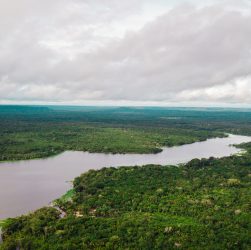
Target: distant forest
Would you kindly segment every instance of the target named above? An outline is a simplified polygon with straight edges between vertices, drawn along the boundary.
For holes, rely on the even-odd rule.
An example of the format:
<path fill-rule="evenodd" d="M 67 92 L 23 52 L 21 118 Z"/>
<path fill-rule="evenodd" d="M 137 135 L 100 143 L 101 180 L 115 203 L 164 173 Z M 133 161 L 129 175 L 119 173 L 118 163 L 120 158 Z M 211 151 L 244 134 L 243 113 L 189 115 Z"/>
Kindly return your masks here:
<path fill-rule="evenodd" d="M 81 107 L 59 106 L 11 106 L 1 105 L 0 108 L 0 161 L 29 159 L 46 157 L 57 154 L 66 150 L 74 150 L 94 152 L 127 153 L 156 153 L 161 151 L 161 147 L 180 145 L 204 140 L 217 136 L 221 137 L 228 133 L 247 135 L 251 135 L 251 130 L 250 126 L 251 118 L 251 111 L 242 109 L 204 109 L 141 107 Z"/>

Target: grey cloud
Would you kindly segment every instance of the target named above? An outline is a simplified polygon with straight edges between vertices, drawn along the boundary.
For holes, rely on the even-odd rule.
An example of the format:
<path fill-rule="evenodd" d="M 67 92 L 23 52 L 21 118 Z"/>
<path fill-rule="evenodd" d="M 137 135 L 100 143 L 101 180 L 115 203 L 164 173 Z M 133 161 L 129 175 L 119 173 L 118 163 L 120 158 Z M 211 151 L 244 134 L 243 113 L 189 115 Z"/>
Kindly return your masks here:
<path fill-rule="evenodd" d="M 123 21 L 134 15 L 141 15 L 144 4 L 149 1 L 133 1 L 119 2 L 114 0 L 98 1 L 82 1 L 78 0 L 70 1 L 55 1 L 50 5 L 47 0 L 37 7 L 38 1 L 21 0 L 19 11 L 9 8 L 13 2 L 5 5 L 6 12 L 2 9 L 0 13 L 5 21 L 5 31 L 0 33 L 0 100 L 37 101 L 83 102 L 88 100 L 111 101 L 178 102 L 184 100 L 190 102 L 211 102 L 218 101 L 226 103 L 251 103 L 251 25 L 251 10 L 245 1 L 239 2 L 233 1 L 234 5 L 227 5 L 223 2 L 203 7 L 186 4 L 175 7 L 170 11 L 168 6 L 166 13 L 145 24 L 143 28 L 135 31 L 127 31 L 123 37 L 118 36 L 113 32 L 114 25 L 121 25 L 121 29 L 125 29 Z M 23 6 L 29 6 L 28 10 Z"/>

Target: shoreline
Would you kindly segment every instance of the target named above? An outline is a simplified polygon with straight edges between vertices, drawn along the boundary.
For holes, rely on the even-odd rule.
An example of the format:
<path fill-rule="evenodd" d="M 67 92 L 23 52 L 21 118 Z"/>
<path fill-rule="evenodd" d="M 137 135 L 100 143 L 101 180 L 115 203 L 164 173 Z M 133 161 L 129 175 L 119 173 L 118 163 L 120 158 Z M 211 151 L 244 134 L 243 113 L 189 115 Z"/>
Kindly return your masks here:
<path fill-rule="evenodd" d="M 221 156 L 214 155 L 205 157 L 196 157 L 196 156 L 193 158 L 188 160 L 181 163 L 168 163 L 170 162 L 165 163 L 151 162 L 153 160 L 150 160 L 149 162 L 145 162 L 149 160 L 148 159 L 147 157 L 144 163 L 139 162 L 135 162 L 135 164 L 131 164 L 132 162 L 133 161 L 126 162 L 128 163 L 122 163 L 122 165 L 120 160 L 119 163 L 115 161 L 114 160 L 113 164 L 119 164 L 117 165 L 112 165 L 112 164 L 108 159 L 108 163 L 103 162 L 99 162 L 98 167 L 97 165 L 96 169 L 94 165 L 90 165 L 94 163 L 92 163 L 85 165 L 87 166 L 86 170 L 85 168 L 81 168 L 81 170 L 76 170 L 80 173 L 78 173 L 74 170 L 66 174 L 68 177 L 65 178 L 69 178 L 68 181 L 71 180 L 72 180 L 77 177 L 81 174 L 86 172 L 90 170 L 90 169 L 97 170 L 104 167 L 111 167 L 128 166 L 132 166 L 136 165 L 139 166 L 143 166 L 149 164 L 153 164 L 165 166 L 177 166 L 186 164 L 188 162 L 193 159 L 200 159 L 204 158 L 207 159 L 211 157 L 218 158 L 218 159 L 224 157 L 229 157 L 233 155 L 239 156 L 241 157 L 247 153 L 248 152 L 244 149 L 240 147 L 238 147 L 238 144 L 229 144 L 230 147 L 234 147 L 236 152 L 232 154 L 229 154 Z M 55 200 L 59 199 L 63 196 L 69 191 L 70 187 L 65 187 L 67 188 L 66 190 L 64 186 L 64 190 L 52 198 L 51 199 L 51 195 L 48 196 L 48 200 L 45 199 L 45 204 L 35 208 L 34 209 L 32 205 L 30 210 L 21 214 L 18 214 L 13 216 L 3 217 L 2 220 L 3 220 L 6 218 L 13 218 L 30 213 L 35 210 L 47 205 L 51 202 Z M 48 167 L 44 169 L 46 170 L 42 170 L 44 166 L 45 165 L 40 164 L 40 168 L 39 169 L 44 172 L 47 173 L 50 173 L 49 167 L 54 165 L 48 165 Z M 15 169 L 19 172 L 20 170 L 20 173 L 24 174 L 22 169 L 21 167 L 21 170 L 16 169 L 19 168 L 19 165 L 17 164 Z M 34 194 L 40 195 L 39 194 L 39 190 L 38 188 L 38 193 L 36 189 L 34 190 Z M 33 167 L 33 162 L 29 162 L 30 167 Z M 35 172 L 36 174 L 36 165 L 34 165 L 34 168 L 32 168 Z M 62 186 L 64 184 L 59 184 L 63 182 L 58 182 L 57 186 L 58 185 Z M 25 195 L 25 192 L 21 192 L 21 196 L 18 197 L 22 197 L 22 195 Z M 120 159 L 119 155 L 116 159 Z M 22 201 L 19 201 L 19 204 L 22 203 Z M 7 172 L 11 171 L 13 171 L 9 169 Z M 230 136 L 233 134 L 229 134 L 228 137 Z M 95 160 L 97 156 L 91 156 L 94 157 L 95 157 Z M 240 142 L 241 145 L 244 142 Z M 81 166 L 81 162 L 79 160 L 79 162 Z M 211 138 L 207 140 L 214 139 L 212 138 Z M 33 161 L 31 160 L 26 160 L 29 161 Z M 251 142 L 251 138 L 250 136 L 250 140 Z M 195 143 L 199 143 L 201 142 L 197 142 Z M 229 143 L 225 143 L 226 145 Z M 128 154 L 130 157 L 130 158 L 132 157 Z M 70 164 L 71 164 L 70 160 L 69 163 Z M 0 162 L 0 166 L 1 168 L 1 164 Z M 43 193 L 45 193 L 46 194 L 44 190 Z M 163 159 L 163 156 L 162 158 L 159 159 Z M 41 178 L 41 175 L 40 177 L 37 178 Z M 63 176 L 61 179 L 64 178 Z M 63 181 L 66 182 L 67 180 Z M 218 138 L 217 136 L 216 140 Z M 227 138 L 227 137 L 225 138 L 226 140 Z M 25 165 L 25 163 L 22 164 Z M 70 174 L 70 175 L 67 174 L 71 173 Z M 48 174 L 44 175 L 46 176 Z M 200 145 L 199 148 L 201 147 Z M 144 156 L 143 157 L 145 160 Z M 164 158 L 167 159 L 169 158 Z M 47 184 L 42 184 L 45 185 Z M 42 186 L 45 187 L 47 186 Z"/>
<path fill-rule="evenodd" d="M 153 151 L 149 152 L 135 152 L 137 151 L 131 152 L 114 152 L 94 151 L 70 150 L 63 150 L 60 152 L 53 154 L 48 155 L 43 157 L 38 157 L 23 159 L 16 159 L 4 160 L 0 160 L 0 166 L 2 162 L 3 163 L 7 163 L 20 162 L 24 161 L 37 160 L 48 159 L 59 155 L 69 151 L 74 152 L 93 153 L 97 153 L 111 155 L 124 155 L 128 154 L 130 155 L 137 154 L 142 155 L 146 154 L 149 155 L 154 154 L 158 154 L 162 152 L 164 148 L 171 148 L 179 146 L 188 145 L 195 143 L 202 142 L 204 142 L 211 139 L 222 138 L 226 138 L 230 136 L 231 135 L 241 136 L 245 136 L 247 135 L 233 134 L 227 133 L 223 133 L 222 136 L 217 136 L 209 137 L 205 139 L 199 140 L 194 141 L 190 143 L 186 143 L 178 144 L 170 146 L 165 146 L 165 145 L 159 148 L 155 148 Z"/>

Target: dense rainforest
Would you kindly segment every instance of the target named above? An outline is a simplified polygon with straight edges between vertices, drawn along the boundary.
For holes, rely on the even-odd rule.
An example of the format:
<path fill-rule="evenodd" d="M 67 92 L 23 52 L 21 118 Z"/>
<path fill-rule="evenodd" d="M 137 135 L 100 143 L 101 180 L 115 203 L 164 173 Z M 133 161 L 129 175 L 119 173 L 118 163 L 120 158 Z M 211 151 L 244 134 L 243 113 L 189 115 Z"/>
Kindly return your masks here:
<path fill-rule="evenodd" d="M 146 108 L 116 107 L 78 107 L 56 106 L 10 106 L 0 105 L 0 161 L 21 160 L 46 157 L 57 154 L 66 150 L 73 150 L 95 152 L 126 153 L 156 153 L 161 151 L 161 147 L 166 146 L 172 146 L 186 144 L 218 136 L 224 136 L 225 132 L 235 133 L 247 135 L 251 135 L 251 130 L 250 126 L 251 118 L 250 110 L 199 109 L 163 108 L 158 108 L 150 107 Z"/>
<path fill-rule="evenodd" d="M 250 249 L 251 211 L 250 201 L 251 195 L 251 144 L 242 145 L 249 152 L 242 156 L 234 156 L 217 159 L 212 158 L 199 160 L 195 159 L 185 165 L 179 166 L 160 166 L 154 165 L 113 168 L 106 168 L 96 171 L 92 170 L 75 179 L 73 190 L 57 201 L 55 207 L 46 207 L 26 216 L 7 220 L 3 228 L 3 236 L 4 242 L 0 248 L 6 250 L 21 249 L 150 249 Z"/>
<path fill-rule="evenodd" d="M 239 145 L 246 150 L 246 154 L 214 159 L 195 159 L 186 164 L 178 166 L 164 166 L 154 165 L 112 168 L 108 166 L 98 171 L 92 170 L 76 178 L 73 182 L 73 189 L 54 202 L 52 206 L 42 208 L 30 214 L 0 222 L 3 242 L 0 246 L 2 250 L 31 249 L 54 250 L 97 249 L 250 249 L 251 215 L 251 143 Z M 78 150 L 94 152 L 133 153 L 158 153 L 162 147 L 185 144 L 231 133 L 246 135 L 251 135 L 251 111 L 240 109 L 200 109 L 166 108 L 97 107 L 35 106 L 0 106 L 0 161 L 29 159 L 45 157 L 69 150 Z"/>

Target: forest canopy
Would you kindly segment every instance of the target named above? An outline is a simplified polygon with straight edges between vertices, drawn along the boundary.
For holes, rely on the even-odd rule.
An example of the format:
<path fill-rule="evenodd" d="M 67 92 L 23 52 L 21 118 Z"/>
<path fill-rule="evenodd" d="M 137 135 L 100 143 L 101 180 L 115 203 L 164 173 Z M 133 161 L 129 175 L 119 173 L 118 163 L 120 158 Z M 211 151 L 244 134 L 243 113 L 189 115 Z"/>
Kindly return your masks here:
<path fill-rule="evenodd" d="M 195 159 L 183 166 L 160 166 L 154 165 L 113 168 L 104 168 L 97 171 L 91 170 L 75 179 L 73 190 L 57 201 L 55 207 L 45 207 L 29 215 L 7 220 L 3 228 L 3 241 L 2 249 L 53 249 L 191 249 L 249 249 L 250 243 L 250 223 L 251 219 L 250 202 L 251 156 L 250 152 L 240 157 L 236 156 L 227 157 L 220 159 Z M 245 146 L 249 150 L 250 146 Z"/>

